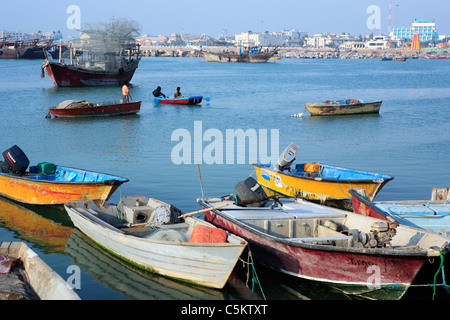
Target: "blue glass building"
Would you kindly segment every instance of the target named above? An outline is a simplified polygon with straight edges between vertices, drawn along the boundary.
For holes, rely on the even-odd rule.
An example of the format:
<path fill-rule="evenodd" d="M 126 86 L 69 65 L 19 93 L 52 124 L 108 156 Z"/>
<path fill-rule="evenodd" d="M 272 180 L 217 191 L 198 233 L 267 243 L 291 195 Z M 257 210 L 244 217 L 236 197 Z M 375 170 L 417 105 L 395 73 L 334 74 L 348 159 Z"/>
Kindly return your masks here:
<path fill-rule="evenodd" d="M 421 42 L 433 41 L 437 41 L 439 37 L 436 31 L 435 25 L 434 21 L 430 20 L 415 20 L 410 27 L 393 28 L 392 33 L 392 39 L 401 39 L 412 40 L 414 35 L 414 34 L 418 34 L 419 40 Z"/>

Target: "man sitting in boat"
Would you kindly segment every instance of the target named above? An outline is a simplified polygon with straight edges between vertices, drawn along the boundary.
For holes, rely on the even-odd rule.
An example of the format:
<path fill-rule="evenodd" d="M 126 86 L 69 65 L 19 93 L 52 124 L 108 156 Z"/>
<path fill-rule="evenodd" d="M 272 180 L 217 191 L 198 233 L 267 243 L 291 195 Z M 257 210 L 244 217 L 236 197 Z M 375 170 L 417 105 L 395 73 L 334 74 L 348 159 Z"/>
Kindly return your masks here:
<path fill-rule="evenodd" d="M 174 98 L 179 98 L 183 97 L 183 96 L 180 91 L 181 88 L 179 87 L 177 87 L 176 92 L 174 94 Z"/>
<path fill-rule="evenodd" d="M 123 86 L 122 88 L 123 98 L 123 103 L 128 103 L 130 98 L 132 101 L 132 98 L 130 94 L 129 93 L 129 89 L 128 85 L 129 85 L 128 81 L 126 81 Z"/>
<path fill-rule="evenodd" d="M 161 92 L 161 88 L 159 85 L 153 92 L 154 97 L 161 98 L 166 98 L 166 96 Z"/>

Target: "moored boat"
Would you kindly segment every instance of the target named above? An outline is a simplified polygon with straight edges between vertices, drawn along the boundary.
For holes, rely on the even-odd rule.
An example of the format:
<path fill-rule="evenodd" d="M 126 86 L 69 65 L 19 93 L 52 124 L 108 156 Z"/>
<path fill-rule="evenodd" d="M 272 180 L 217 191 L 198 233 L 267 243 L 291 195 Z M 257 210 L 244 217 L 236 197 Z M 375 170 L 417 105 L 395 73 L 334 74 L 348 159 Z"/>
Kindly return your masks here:
<path fill-rule="evenodd" d="M 47 162 L 40 163 L 36 166 L 32 166 L 28 169 L 29 161 L 27 157 L 19 147 L 15 146 L 3 152 L 4 162 L 0 162 L 0 195 L 22 203 L 47 205 L 56 204 L 62 204 L 68 201 L 75 200 L 96 200 L 102 202 L 106 202 L 109 198 L 120 185 L 128 181 L 128 179 L 112 175 L 96 172 L 62 166 Z"/>
<path fill-rule="evenodd" d="M 312 116 L 319 116 L 342 115 L 362 114 L 379 113 L 382 101 L 368 102 L 363 102 L 362 100 L 354 99 L 347 99 L 345 100 L 339 100 L 333 101 L 327 100 L 323 102 L 307 103 L 304 105 L 311 115 Z"/>
<path fill-rule="evenodd" d="M 174 98 L 166 97 L 154 97 L 154 101 L 155 103 L 168 104 L 177 104 L 192 105 L 199 104 L 203 101 L 203 96 L 191 96 L 187 97 Z M 207 100 L 206 97 L 205 100 Z"/>
<path fill-rule="evenodd" d="M 97 206 L 93 201 L 78 201 L 65 203 L 65 207 L 74 225 L 95 242 L 111 253 L 140 268 L 171 278 L 207 287 L 219 289 L 223 288 L 243 251 L 247 243 L 239 237 L 228 233 L 200 219 L 190 216 L 183 216 L 179 210 L 172 206 L 155 199 L 140 196 L 138 197 L 124 197 L 117 206 Z"/>
<path fill-rule="evenodd" d="M 0 300 L 81 300 L 75 292 L 68 284 L 65 280 L 52 269 L 31 249 L 23 242 L 0 242 L 0 268 L 2 271 L 0 275 Z"/>
<path fill-rule="evenodd" d="M 140 59 L 140 45 L 135 43 L 134 36 L 138 34 L 138 29 L 133 21 L 129 21 L 116 19 L 113 19 L 103 24 L 99 23 L 94 27 L 85 29 L 80 39 L 65 44 L 68 48 L 63 57 L 59 56 L 59 61 L 50 61 L 46 52 L 46 60 L 42 66 L 41 76 L 44 77 L 46 71 L 56 87 L 76 87 L 99 86 L 121 86 L 125 83 L 129 83 L 138 67 Z"/>
<path fill-rule="evenodd" d="M 429 284 L 433 284 L 433 277 L 439 268 L 438 263 L 432 264 L 435 259 L 448 254 L 448 239 L 438 234 L 349 212 L 317 204 L 300 199 L 280 199 L 273 203 L 268 202 L 262 207 L 241 207 L 234 204 L 236 200 L 232 196 L 197 200 L 200 205 L 209 210 L 204 212 L 204 219 L 247 240 L 255 260 L 279 271 L 292 276 L 323 282 L 348 294 L 371 299 L 400 299 L 419 275 Z M 219 205 L 229 204 L 219 209 Z"/>
<path fill-rule="evenodd" d="M 294 168 L 289 168 L 295 159 L 296 153 L 298 149 L 298 145 L 292 144 L 280 156 L 279 164 L 275 166 L 259 164 L 253 164 L 255 170 L 258 183 L 276 193 L 289 197 L 317 200 L 324 202 L 328 200 L 340 200 L 351 201 L 351 195 L 346 191 L 350 188 L 364 188 L 369 199 L 373 199 L 386 183 L 394 178 L 388 175 L 368 172 L 318 163 L 306 163 L 296 164 Z"/>
<path fill-rule="evenodd" d="M 432 198 L 431 200 L 408 200 L 386 201 L 371 201 L 366 196 L 364 190 L 358 189 L 349 189 L 348 191 L 352 196 L 353 211 L 359 214 L 376 218 L 388 221 L 393 221 L 410 226 L 428 230 L 448 236 L 450 236 L 450 198 L 446 200 L 437 200 Z M 434 195 L 437 190 L 433 190 Z"/>
<path fill-rule="evenodd" d="M 233 62 L 256 63 L 263 63 L 268 61 L 273 55 L 277 53 L 277 48 L 264 50 L 260 47 L 251 47 L 246 49 L 239 48 L 237 52 L 232 51 L 220 52 L 201 50 L 196 50 L 201 57 L 205 58 L 209 62 Z"/>
<path fill-rule="evenodd" d="M 122 102 L 122 100 L 109 101 L 92 104 L 86 101 L 78 100 L 69 100 L 61 103 L 57 106 L 48 109 L 50 113 L 57 117 L 74 117 L 97 116 L 113 116 L 120 115 L 135 114 L 140 111 L 141 101 L 131 102 Z"/>
<path fill-rule="evenodd" d="M 31 40 L 27 41 L 16 41 L 4 39 L 5 40 L 0 40 L 0 59 L 44 59 L 45 55 L 44 50 L 46 50 L 51 46 L 51 41 L 45 41 L 43 42 L 38 39 Z"/>

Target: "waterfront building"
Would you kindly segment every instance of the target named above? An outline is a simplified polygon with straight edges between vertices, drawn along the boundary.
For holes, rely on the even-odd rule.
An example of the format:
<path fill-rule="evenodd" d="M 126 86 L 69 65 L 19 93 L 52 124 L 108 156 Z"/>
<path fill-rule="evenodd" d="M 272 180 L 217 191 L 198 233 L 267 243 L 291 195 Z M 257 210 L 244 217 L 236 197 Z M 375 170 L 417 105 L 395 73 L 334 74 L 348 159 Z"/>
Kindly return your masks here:
<path fill-rule="evenodd" d="M 281 32 L 271 32 L 265 31 L 260 33 L 256 33 L 251 31 L 244 32 L 235 35 L 234 43 L 237 45 L 248 46 L 248 47 L 257 46 L 298 46 L 302 38 L 306 35 L 304 32 L 299 31 L 295 30 L 284 30 Z"/>
<path fill-rule="evenodd" d="M 436 26 L 434 20 L 416 20 L 412 23 L 411 27 L 406 27 L 394 28 L 391 33 L 390 37 L 395 40 L 399 40 L 404 39 L 408 41 L 412 41 L 414 34 L 418 34 L 419 41 L 422 42 L 434 41 L 438 40 L 439 36 L 436 30 Z"/>
<path fill-rule="evenodd" d="M 320 34 L 314 34 L 314 36 L 306 39 L 306 47 L 317 48 L 322 48 L 329 47 L 338 48 L 343 46 L 347 42 L 355 42 L 359 39 L 351 35 L 347 34 L 343 34 L 339 35 L 327 33 Z"/>

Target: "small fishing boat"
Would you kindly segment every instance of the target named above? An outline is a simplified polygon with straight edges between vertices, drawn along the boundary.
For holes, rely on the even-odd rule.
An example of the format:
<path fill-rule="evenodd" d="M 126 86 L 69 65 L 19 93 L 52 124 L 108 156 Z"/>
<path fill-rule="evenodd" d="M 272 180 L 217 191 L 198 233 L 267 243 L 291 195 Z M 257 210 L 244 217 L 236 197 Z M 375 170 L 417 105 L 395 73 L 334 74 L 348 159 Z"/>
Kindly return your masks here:
<path fill-rule="evenodd" d="M 370 299 L 400 299 L 414 281 L 424 281 L 432 285 L 434 276 L 439 268 L 439 263 L 434 261 L 448 254 L 448 238 L 435 233 L 381 220 L 299 199 L 287 198 L 274 201 L 265 201 L 258 207 L 244 207 L 236 205 L 235 195 L 216 198 L 197 199 L 198 203 L 205 208 L 204 219 L 219 227 L 247 240 L 255 260 L 279 271 L 292 276 L 322 282 L 340 290 L 347 294 Z M 249 188 L 249 192 L 260 193 Z"/>
<path fill-rule="evenodd" d="M 167 97 L 154 97 L 154 101 L 155 103 L 168 104 L 173 104 L 192 105 L 199 104 L 203 101 L 203 96 L 191 96 L 187 97 L 173 98 Z M 205 98 L 206 101 L 209 101 L 209 98 Z"/>
<path fill-rule="evenodd" d="M 219 289 L 223 288 L 235 266 L 246 245 L 244 240 L 191 215 L 192 213 L 181 215 L 181 211 L 174 207 L 158 200 L 142 196 L 122 197 L 117 206 L 98 206 L 92 201 L 75 201 L 66 203 L 65 208 L 74 225 L 95 242 L 111 253 L 140 268 L 171 278 L 198 285 Z"/>
<path fill-rule="evenodd" d="M 370 201 L 365 194 L 364 190 L 358 189 L 349 189 L 348 191 L 352 196 L 353 211 L 356 213 L 388 221 L 393 221 L 410 226 L 428 230 L 450 236 L 450 197 L 446 200 L 437 200 L 432 198 L 431 200 L 410 200 L 388 201 Z M 436 194 L 436 187 L 431 194 Z"/>
<path fill-rule="evenodd" d="M 50 113 L 46 116 L 51 118 L 51 114 L 57 117 L 67 118 L 93 116 L 112 116 L 134 114 L 140 111 L 141 101 L 131 102 L 122 102 L 122 100 L 108 101 L 94 104 L 83 100 L 67 100 L 62 102 L 57 106 L 48 109 Z"/>
<path fill-rule="evenodd" d="M 52 269 L 24 242 L 0 242 L 0 300 L 80 300 L 80 298 L 61 276 Z"/>
<path fill-rule="evenodd" d="M 386 55 L 380 57 L 381 62 L 382 61 L 391 61 L 394 59 L 390 56 L 384 56 Z"/>
<path fill-rule="evenodd" d="M 368 102 L 363 102 L 362 100 L 354 99 L 347 99 L 345 100 L 339 100 L 333 101 L 327 100 L 323 102 L 306 103 L 304 106 L 310 112 L 311 116 L 319 116 L 342 115 L 365 114 L 379 113 L 382 101 Z"/>
<path fill-rule="evenodd" d="M 344 200 L 350 202 L 352 196 L 346 191 L 350 188 L 363 188 L 368 196 L 368 198 L 372 200 L 385 184 L 394 178 L 388 175 L 368 172 L 350 169 L 318 163 L 305 163 L 297 164 L 291 169 L 290 167 L 294 160 L 299 147 L 295 144 L 291 143 L 286 150 L 282 153 L 276 166 L 260 164 L 253 164 L 255 170 L 258 183 L 274 192 L 288 197 L 301 198 L 312 200 L 319 200 L 322 202 L 329 200 Z"/>
<path fill-rule="evenodd" d="M 27 157 L 19 147 L 14 146 L 3 152 L 4 162 L 0 162 L 0 195 L 22 203 L 47 205 L 56 204 L 63 204 L 68 201 L 75 200 L 96 200 L 102 202 L 106 202 L 109 198 L 120 185 L 128 181 L 128 179 L 107 174 L 62 166 L 47 162 L 42 162 L 35 166 L 28 167 L 30 162 Z"/>
<path fill-rule="evenodd" d="M 400 57 L 395 57 L 395 61 L 406 61 L 407 58 L 402 56 Z"/>

